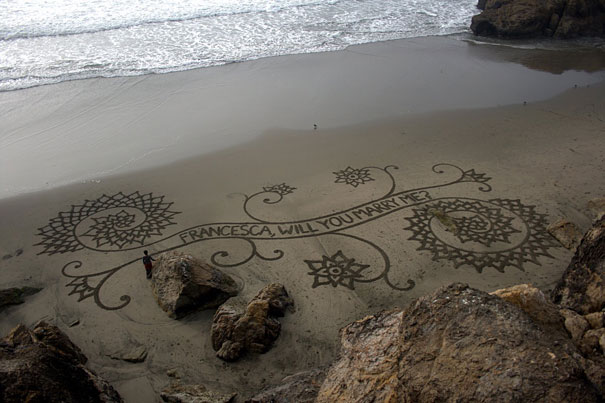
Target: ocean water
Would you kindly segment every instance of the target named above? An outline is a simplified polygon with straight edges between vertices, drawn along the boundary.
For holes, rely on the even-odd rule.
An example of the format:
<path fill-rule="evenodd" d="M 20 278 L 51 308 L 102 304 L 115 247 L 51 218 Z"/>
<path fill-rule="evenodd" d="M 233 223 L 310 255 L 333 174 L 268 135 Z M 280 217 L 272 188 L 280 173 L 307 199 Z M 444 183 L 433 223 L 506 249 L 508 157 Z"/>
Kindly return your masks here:
<path fill-rule="evenodd" d="M 1 0 L 0 5 L 0 92 L 80 78 L 126 76 L 177 71 L 280 55 L 339 50 L 351 45 L 386 40 L 433 35 L 444 35 L 468 32 L 471 18 L 477 12 L 475 0 L 137 0 Z"/>

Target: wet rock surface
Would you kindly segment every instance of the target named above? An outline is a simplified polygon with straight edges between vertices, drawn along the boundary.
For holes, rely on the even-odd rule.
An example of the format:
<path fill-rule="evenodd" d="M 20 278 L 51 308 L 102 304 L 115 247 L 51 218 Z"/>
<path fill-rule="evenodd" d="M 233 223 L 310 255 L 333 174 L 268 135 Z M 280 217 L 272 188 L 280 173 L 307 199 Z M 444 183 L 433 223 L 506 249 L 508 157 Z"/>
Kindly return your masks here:
<path fill-rule="evenodd" d="M 168 252 L 161 255 L 153 267 L 151 283 L 154 295 L 161 308 L 174 318 L 180 318 L 193 311 L 218 307 L 229 298 L 236 295 L 238 291 L 236 283 L 231 277 L 217 269 L 187 254 L 176 252 Z"/>
<path fill-rule="evenodd" d="M 263 288 L 244 308 L 229 301 L 218 308 L 214 316 L 211 331 L 212 344 L 219 358 L 228 361 L 235 361 L 247 352 L 263 353 L 269 350 L 281 332 L 281 325 L 277 317 L 284 316 L 286 309 L 293 307 L 293 301 L 289 296 L 282 284 L 272 283 Z"/>
<path fill-rule="evenodd" d="M 9 402 L 123 402 L 118 393 L 104 380 L 85 367 L 87 359 L 77 346 L 72 343 L 68 337 L 55 326 L 40 322 L 31 330 L 22 325 L 17 326 L 0 343 L 0 401 Z"/>
<path fill-rule="evenodd" d="M 582 315 L 600 311 L 605 307 L 605 216 L 594 223 L 591 229 L 586 232 L 571 261 L 551 295 L 552 301 L 564 308 L 570 309 Z"/>
<path fill-rule="evenodd" d="M 569 38 L 581 36 L 605 36 L 605 5 L 602 0 L 479 0 L 478 7 L 484 11 L 472 18 L 471 29 L 476 35 L 504 38 L 528 38 L 541 36 L 559 38 Z"/>

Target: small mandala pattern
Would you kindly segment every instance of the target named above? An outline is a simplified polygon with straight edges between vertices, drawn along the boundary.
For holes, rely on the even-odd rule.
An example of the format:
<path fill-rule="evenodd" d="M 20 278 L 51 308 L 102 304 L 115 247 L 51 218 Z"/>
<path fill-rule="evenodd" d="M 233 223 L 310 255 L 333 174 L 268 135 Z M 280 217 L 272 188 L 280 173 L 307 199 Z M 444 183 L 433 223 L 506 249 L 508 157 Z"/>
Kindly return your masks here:
<path fill-rule="evenodd" d="M 321 260 L 304 260 L 311 271 L 307 274 L 314 276 L 313 288 L 323 285 L 330 285 L 334 287 L 341 285 L 352 290 L 354 289 L 354 282 L 364 277 L 361 272 L 370 266 L 357 263 L 354 258 L 348 258 L 340 250 L 332 256 L 323 255 Z"/>
<path fill-rule="evenodd" d="M 263 187 L 263 191 L 268 192 L 273 192 L 278 194 L 282 196 L 293 193 L 296 188 L 290 186 L 285 183 L 281 183 L 281 184 Z"/>
<path fill-rule="evenodd" d="M 358 186 L 374 180 L 371 176 L 368 168 L 364 168 L 356 169 L 349 166 L 345 169 L 337 172 L 333 172 L 336 176 L 335 183 L 343 183 L 351 186 L 356 188 Z"/>

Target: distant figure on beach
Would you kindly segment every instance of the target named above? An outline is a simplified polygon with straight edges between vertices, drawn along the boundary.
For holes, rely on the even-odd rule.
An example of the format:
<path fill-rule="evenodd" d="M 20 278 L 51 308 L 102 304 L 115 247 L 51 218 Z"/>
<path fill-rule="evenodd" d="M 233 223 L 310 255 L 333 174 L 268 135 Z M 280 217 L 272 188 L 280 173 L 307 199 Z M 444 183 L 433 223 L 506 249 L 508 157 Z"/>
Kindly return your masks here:
<path fill-rule="evenodd" d="M 152 276 L 152 270 L 153 264 L 152 266 L 152 261 L 155 261 L 155 259 L 149 255 L 147 250 L 144 250 L 143 262 L 146 272 L 146 276 L 149 280 Z"/>

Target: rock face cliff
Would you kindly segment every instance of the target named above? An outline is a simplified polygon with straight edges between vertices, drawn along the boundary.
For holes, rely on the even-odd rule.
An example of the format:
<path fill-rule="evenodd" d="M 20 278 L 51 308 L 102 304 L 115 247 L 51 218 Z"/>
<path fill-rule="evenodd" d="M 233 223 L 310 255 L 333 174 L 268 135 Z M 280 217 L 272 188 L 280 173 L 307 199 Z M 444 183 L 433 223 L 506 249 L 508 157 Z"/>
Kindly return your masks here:
<path fill-rule="evenodd" d="M 337 401 L 368 402 L 375 401 L 398 402 L 472 401 L 593 402 L 603 401 L 605 396 L 605 294 L 605 218 L 600 218 L 585 235 L 570 264 L 550 298 L 531 285 L 523 284 L 495 291 L 489 294 L 460 283 L 454 283 L 416 300 L 403 310 L 385 311 L 350 324 L 341 330 L 341 350 L 338 358 L 328 369 L 317 372 L 320 376 L 300 375 L 295 382 L 289 380 L 252 398 L 250 402 L 271 401 L 279 402 L 294 401 L 305 391 L 303 401 L 330 402 Z"/>
<path fill-rule="evenodd" d="M 85 367 L 87 359 L 77 346 L 72 343 L 69 338 L 56 327 L 41 321 L 31 330 L 22 325 L 17 326 L 0 343 L 0 402 L 42 402 L 47 403 L 60 402 L 64 403 L 99 402 L 123 402 L 118 393 L 104 380 Z"/>
<path fill-rule="evenodd" d="M 484 11 L 472 18 L 471 29 L 476 35 L 504 38 L 528 38 L 541 36 L 559 38 L 569 38 L 581 36 L 605 36 L 605 0 L 479 0 L 478 7 Z"/>
<path fill-rule="evenodd" d="M 446 401 L 549 401 L 584 402 L 599 401 L 600 394 L 587 378 L 579 354 L 562 326 L 556 329 L 543 327 L 520 308 L 500 298 L 461 284 L 453 284 L 419 299 L 402 312 L 383 313 L 363 319 L 346 327 L 341 334 L 342 343 L 341 358 L 331 367 L 318 395 L 317 402 L 343 401 L 388 401 L 423 402 Z"/>

